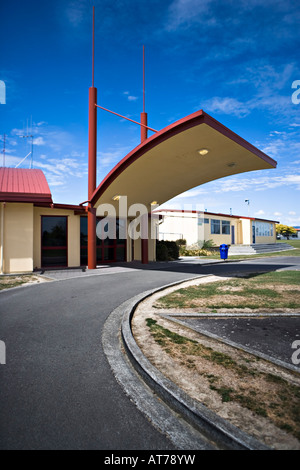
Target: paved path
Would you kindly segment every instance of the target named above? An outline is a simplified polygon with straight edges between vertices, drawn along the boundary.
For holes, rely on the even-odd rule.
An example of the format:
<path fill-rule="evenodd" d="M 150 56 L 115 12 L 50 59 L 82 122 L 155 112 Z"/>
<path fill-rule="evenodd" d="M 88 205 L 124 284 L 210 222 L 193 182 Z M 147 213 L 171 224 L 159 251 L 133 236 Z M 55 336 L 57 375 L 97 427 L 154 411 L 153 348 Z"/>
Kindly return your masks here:
<path fill-rule="evenodd" d="M 198 275 L 211 273 L 228 274 L 240 270 L 247 271 L 285 268 L 295 268 L 299 263 L 299 258 L 286 257 L 274 262 L 262 261 L 205 265 L 193 261 L 144 266 L 131 264 L 126 271 L 123 266 L 99 270 L 95 273 L 85 273 L 79 270 L 64 272 L 64 280 L 0 292 L 0 339 L 6 342 L 7 364 L 0 366 L 1 382 L 0 413 L 0 449 L 81 449 L 130 450 L 136 449 L 157 450 L 170 450 L 175 447 L 166 437 L 156 430 L 125 394 L 114 378 L 102 349 L 101 340 L 103 326 L 111 311 L 126 300 L 146 290 Z M 51 276 L 57 279 L 62 277 L 62 271 L 56 274 L 52 271 Z"/>
<path fill-rule="evenodd" d="M 295 317 L 283 317 L 237 318 L 211 318 L 185 319 L 181 321 L 188 326 L 201 333 L 207 332 L 231 343 L 234 343 L 255 352 L 257 354 L 262 354 L 269 357 L 272 361 L 279 361 L 289 367 L 300 371 L 300 365 L 296 366 L 293 362 L 293 354 L 295 351 L 294 341 L 298 341 L 300 346 L 300 316 Z"/>

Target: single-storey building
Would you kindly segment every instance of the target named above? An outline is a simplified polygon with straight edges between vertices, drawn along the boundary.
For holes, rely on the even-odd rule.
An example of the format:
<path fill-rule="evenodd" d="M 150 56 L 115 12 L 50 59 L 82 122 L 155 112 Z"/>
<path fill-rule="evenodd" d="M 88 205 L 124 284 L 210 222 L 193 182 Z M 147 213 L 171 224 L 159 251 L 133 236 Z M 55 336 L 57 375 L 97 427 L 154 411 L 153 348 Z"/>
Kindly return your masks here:
<path fill-rule="evenodd" d="M 247 217 L 202 211 L 196 211 L 164 209 L 156 211 L 162 218 L 158 227 L 159 233 L 158 238 L 161 240 L 172 240 L 185 239 L 188 246 L 197 244 L 201 244 L 205 241 L 211 240 L 216 245 L 226 244 L 230 245 L 239 244 L 247 245 L 254 244 L 267 244 L 276 242 L 276 230 L 275 225 L 279 222 L 275 221 L 251 217 Z"/>
<path fill-rule="evenodd" d="M 1 241 L 0 246 L 1 273 L 30 272 L 37 268 L 68 267 L 87 266 L 87 215 L 86 208 L 81 205 L 57 204 L 53 203 L 52 196 L 45 175 L 41 170 L 29 169 L 0 168 L 0 212 Z M 97 263 L 100 264 L 113 261 L 123 261 L 127 259 L 126 248 L 126 240 L 101 240 L 97 239 Z"/>
<path fill-rule="evenodd" d="M 54 203 L 49 186 L 43 172 L 35 169 L 0 168 L 0 273 L 29 272 L 37 268 L 66 267 L 92 266 L 110 262 L 139 260 L 143 263 L 155 261 L 156 232 L 152 226 L 158 222 L 152 216 L 155 209 L 177 195 L 194 187 L 222 177 L 249 171 L 276 168 L 275 161 L 201 110 L 174 123 L 148 137 L 144 136 L 141 143 L 119 162 L 97 187 L 96 182 L 96 156 L 95 119 L 92 128 L 89 161 L 89 181 L 88 200 L 76 205 Z M 252 219 L 220 217 L 219 231 L 214 221 L 214 236 L 231 240 L 233 226 L 235 239 L 251 243 Z M 114 223 L 115 231 L 114 236 L 104 234 L 98 228 L 104 220 L 104 233 L 111 219 Z M 256 238 L 265 237 L 261 223 L 270 223 L 255 220 Z M 90 114 L 95 114 L 95 87 L 90 89 Z M 205 233 L 206 220 L 211 218 L 207 213 L 202 219 L 197 216 L 197 228 L 202 222 Z M 268 236 L 271 240 L 275 232 L 271 223 Z"/>

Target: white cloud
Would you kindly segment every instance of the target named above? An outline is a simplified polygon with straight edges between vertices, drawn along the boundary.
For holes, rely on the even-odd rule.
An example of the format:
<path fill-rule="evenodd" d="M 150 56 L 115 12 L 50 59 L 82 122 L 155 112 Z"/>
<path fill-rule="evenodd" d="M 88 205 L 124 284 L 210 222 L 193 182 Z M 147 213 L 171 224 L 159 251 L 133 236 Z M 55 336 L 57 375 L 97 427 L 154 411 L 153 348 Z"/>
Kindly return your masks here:
<path fill-rule="evenodd" d="M 124 93 L 123 91 L 123 95 L 125 95 L 127 97 L 128 101 L 134 101 L 138 100 L 138 97 L 131 95 L 129 91 L 125 91 Z"/>
<path fill-rule="evenodd" d="M 219 97 L 215 97 L 209 100 L 203 102 L 203 106 L 204 110 L 209 110 L 207 111 L 213 112 L 234 115 L 240 117 L 245 117 L 251 112 L 247 104 L 240 101 L 234 98 L 226 97 L 223 98 Z"/>
<path fill-rule="evenodd" d="M 292 78 L 299 73 L 298 67 L 293 63 L 285 64 L 279 70 L 269 64 L 263 64 L 260 62 L 253 62 L 251 66 L 245 67 L 245 72 L 233 81 L 226 82 L 227 87 L 243 83 L 243 88 L 248 83 L 248 92 L 247 97 L 243 100 L 234 97 L 222 96 L 215 96 L 203 103 L 203 107 L 209 111 L 219 113 L 232 115 L 243 118 L 256 110 L 273 112 L 271 114 L 277 113 L 280 119 L 284 119 L 293 117 L 297 120 L 297 107 L 291 105 L 291 88 Z M 284 132 L 274 130 L 271 135 L 284 136 Z M 297 123 L 289 125 L 291 127 L 298 127 Z"/>
<path fill-rule="evenodd" d="M 33 144 L 38 146 L 43 145 L 45 145 L 45 141 L 44 141 L 43 137 L 38 137 L 34 139 L 33 140 Z"/>
<path fill-rule="evenodd" d="M 138 97 L 130 95 L 128 97 L 129 102 L 130 101 L 134 101 L 138 100 Z"/>
<path fill-rule="evenodd" d="M 179 198 L 191 198 L 196 197 L 200 195 L 207 194 L 207 192 L 206 190 L 201 188 L 196 188 L 198 189 L 193 189 L 185 192 L 177 196 Z"/>
<path fill-rule="evenodd" d="M 256 212 L 255 213 L 256 216 L 260 216 L 265 214 L 265 211 L 261 209 L 262 210 L 260 210 Z"/>
<path fill-rule="evenodd" d="M 174 0 L 169 7 L 168 16 L 167 21 L 164 28 L 168 31 L 174 31 L 181 27 L 189 27 L 193 23 L 205 23 L 207 27 L 207 25 L 211 23 L 216 23 L 213 17 L 208 17 L 210 8 L 210 4 L 212 0 L 201 1 L 189 0 Z"/>
<path fill-rule="evenodd" d="M 121 159 L 127 155 L 127 154 L 131 149 L 131 147 L 127 146 L 122 147 L 116 146 L 117 147 L 112 147 L 108 148 L 108 150 L 104 152 L 103 151 L 97 152 L 97 158 L 98 158 L 101 165 L 101 167 L 105 167 L 106 168 L 111 166 L 111 167 L 118 163 Z"/>
<path fill-rule="evenodd" d="M 86 151 L 82 151 L 82 144 L 77 136 L 73 133 L 60 128 L 56 126 L 50 126 L 45 122 L 41 122 L 32 126 L 32 133 L 35 137 L 33 141 L 34 146 L 33 155 L 33 168 L 38 168 L 44 171 L 46 177 L 50 187 L 67 187 L 70 181 L 77 181 L 82 179 L 87 173 Z M 25 145 L 32 143 L 26 139 L 21 139 L 20 136 L 24 135 L 24 129 L 15 129 L 11 130 L 11 135 L 8 139 L 8 146 L 7 151 L 10 152 L 10 158 L 6 158 L 6 166 L 14 167 L 19 164 L 26 155 L 31 149 L 31 145 Z M 31 163 L 30 154 L 18 168 L 29 168 Z"/>
<path fill-rule="evenodd" d="M 67 8 L 66 13 L 67 18 L 71 24 L 72 26 L 77 27 L 81 24 L 85 16 L 86 8 L 86 1 L 84 0 L 73 0 L 75 1 L 71 1 Z"/>

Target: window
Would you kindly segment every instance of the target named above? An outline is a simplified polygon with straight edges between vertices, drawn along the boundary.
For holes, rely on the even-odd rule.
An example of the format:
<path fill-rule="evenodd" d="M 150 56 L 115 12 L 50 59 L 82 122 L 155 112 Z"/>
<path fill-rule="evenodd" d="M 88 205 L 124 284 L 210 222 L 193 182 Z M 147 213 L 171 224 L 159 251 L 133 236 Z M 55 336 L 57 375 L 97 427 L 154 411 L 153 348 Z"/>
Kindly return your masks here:
<path fill-rule="evenodd" d="M 222 220 L 222 234 L 230 235 L 230 221 L 226 221 Z"/>
<path fill-rule="evenodd" d="M 41 223 L 42 231 L 41 238 L 41 267 L 67 267 L 67 216 L 42 216 Z"/>
<path fill-rule="evenodd" d="M 220 220 L 216 219 L 212 219 L 211 222 L 211 234 L 220 234 Z"/>
<path fill-rule="evenodd" d="M 97 264 L 100 264 L 104 262 L 119 261 L 126 261 L 126 239 L 121 238 L 122 235 L 126 234 L 126 222 L 122 219 L 116 219 L 116 239 L 111 239 L 107 238 L 103 239 L 96 237 L 96 250 Z M 87 265 L 88 256 L 87 249 L 88 244 L 87 235 L 87 217 L 83 216 L 80 219 L 80 263 L 82 266 Z M 108 230 L 108 226 L 107 223 L 104 227 L 104 232 Z M 97 223 L 102 219 L 97 218 Z"/>
<path fill-rule="evenodd" d="M 256 236 L 265 237 L 273 236 L 273 224 L 264 222 L 259 222 L 255 221 Z"/>

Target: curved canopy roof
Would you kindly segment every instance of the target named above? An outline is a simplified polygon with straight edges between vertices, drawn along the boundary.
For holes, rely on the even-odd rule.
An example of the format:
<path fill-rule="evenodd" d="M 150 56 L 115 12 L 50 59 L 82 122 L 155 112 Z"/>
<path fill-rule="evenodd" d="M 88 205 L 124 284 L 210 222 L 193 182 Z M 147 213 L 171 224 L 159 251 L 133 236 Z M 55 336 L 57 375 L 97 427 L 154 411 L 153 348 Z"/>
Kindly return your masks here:
<path fill-rule="evenodd" d="M 153 135 L 133 150 L 116 165 L 98 186 L 92 197 L 92 203 L 96 208 L 99 204 L 106 203 L 114 204 L 113 197 L 118 196 L 127 196 L 128 206 L 135 203 L 142 203 L 150 208 L 151 202 L 155 200 L 160 205 L 174 197 L 190 189 L 213 180 L 235 174 L 256 170 L 276 168 L 275 161 L 201 110 L 190 115 L 172 124 Z M 207 149 L 208 153 L 204 155 L 199 154 L 200 149 Z"/>

